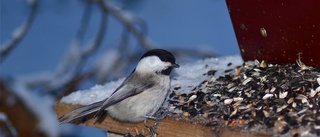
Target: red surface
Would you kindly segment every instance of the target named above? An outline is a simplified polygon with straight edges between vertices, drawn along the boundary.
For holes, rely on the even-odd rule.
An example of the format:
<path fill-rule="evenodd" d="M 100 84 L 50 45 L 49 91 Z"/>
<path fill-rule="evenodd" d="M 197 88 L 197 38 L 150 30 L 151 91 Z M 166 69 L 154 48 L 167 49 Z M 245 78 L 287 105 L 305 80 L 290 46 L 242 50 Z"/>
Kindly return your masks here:
<path fill-rule="evenodd" d="M 320 0 L 276 0 L 272 1 L 268 0 L 247 0 L 243 1 L 239 0 L 226 0 L 233 25 L 240 49 L 242 56 L 244 60 L 252 60 L 256 59 L 260 60 L 264 60 L 271 63 L 295 63 L 296 59 L 298 59 L 298 54 L 300 54 L 302 62 L 307 65 L 320 67 Z M 265 28 L 268 36 L 262 36 L 260 29 Z"/>

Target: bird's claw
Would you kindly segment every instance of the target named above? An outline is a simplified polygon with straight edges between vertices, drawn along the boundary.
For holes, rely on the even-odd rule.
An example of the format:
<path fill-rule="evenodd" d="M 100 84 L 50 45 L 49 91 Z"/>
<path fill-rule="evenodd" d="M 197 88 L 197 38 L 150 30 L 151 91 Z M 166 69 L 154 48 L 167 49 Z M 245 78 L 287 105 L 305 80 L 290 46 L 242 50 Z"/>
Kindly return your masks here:
<path fill-rule="evenodd" d="M 166 108 L 162 108 L 164 107 L 160 108 L 153 116 L 144 116 L 144 118 L 151 119 L 156 120 L 154 121 L 159 121 L 163 119 L 170 113 L 168 109 Z"/>
<path fill-rule="evenodd" d="M 147 119 L 144 120 L 144 124 L 148 129 L 149 127 L 150 133 L 150 135 L 153 137 L 157 136 L 156 135 L 156 129 L 160 120 L 164 119 L 170 112 L 169 111 L 167 108 L 162 108 L 164 107 L 160 108 L 153 116 L 145 116 L 143 117 Z M 152 119 L 156 121 L 155 122 L 152 127 L 147 126 L 147 121 L 148 119 Z"/>

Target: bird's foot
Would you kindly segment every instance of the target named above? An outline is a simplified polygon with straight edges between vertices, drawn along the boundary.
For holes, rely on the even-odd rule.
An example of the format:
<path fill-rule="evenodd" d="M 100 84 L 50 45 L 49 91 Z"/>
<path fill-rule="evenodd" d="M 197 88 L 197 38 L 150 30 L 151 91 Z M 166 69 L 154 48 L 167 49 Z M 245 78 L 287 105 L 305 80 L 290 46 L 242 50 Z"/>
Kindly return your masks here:
<path fill-rule="evenodd" d="M 152 116 L 144 116 L 144 118 L 151 119 L 156 120 L 154 121 L 159 121 L 163 119 L 164 118 L 169 115 L 170 112 L 169 111 L 167 108 L 162 107 Z"/>
<path fill-rule="evenodd" d="M 170 112 L 169 111 L 167 108 L 162 107 L 152 116 L 145 116 L 143 117 L 147 119 L 144 120 L 144 125 L 148 128 L 149 128 L 151 136 L 154 137 L 156 136 L 156 129 L 158 125 L 159 121 L 166 117 Z M 156 121 L 155 122 L 152 127 L 147 126 L 147 121 L 148 119 L 152 119 Z"/>

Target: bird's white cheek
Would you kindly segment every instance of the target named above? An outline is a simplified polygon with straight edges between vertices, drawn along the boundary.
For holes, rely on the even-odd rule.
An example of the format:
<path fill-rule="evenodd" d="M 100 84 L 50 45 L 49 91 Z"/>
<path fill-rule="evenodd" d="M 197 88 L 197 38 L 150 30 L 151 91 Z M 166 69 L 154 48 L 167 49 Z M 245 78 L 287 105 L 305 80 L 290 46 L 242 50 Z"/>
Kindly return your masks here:
<path fill-rule="evenodd" d="M 152 67 L 156 67 L 157 63 L 157 61 L 155 60 L 150 60 L 147 62 L 148 66 L 154 68 Z"/>
<path fill-rule="evenodd" d="M 148 66 L 153 70 L 157 70 L 160 69 L 158 70 L 166 69 L 170 64 L 171 63 L 161 61 L 160 59 L 156 58 L 150 58 L 147 62 Z"/>
<path fill-rule="evenodd" d="M 136 71 L 145 72 L 155 72 L 167 69 L 170 65 L 170 63 L 169 62 L 165 62 L 161 61 L 158 57 L 152 56 L 153 57 L 148 57 L 141 60 L 140 61 L 138 65 L 137 66 Z"/>

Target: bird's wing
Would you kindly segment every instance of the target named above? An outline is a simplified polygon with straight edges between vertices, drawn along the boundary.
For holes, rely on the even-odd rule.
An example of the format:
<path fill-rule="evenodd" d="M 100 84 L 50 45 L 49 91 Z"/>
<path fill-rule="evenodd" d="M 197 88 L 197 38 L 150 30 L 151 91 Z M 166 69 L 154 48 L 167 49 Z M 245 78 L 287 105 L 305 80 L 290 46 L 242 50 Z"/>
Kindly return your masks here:
<path fill-rule="evenodd" d="M 102 106 L 98 112 L 96 113 L 95 117 L 102 117 L 103 113 L 104 115 L 104 110 L 108 107 L 121 101 L 131 96 L 133 96 L 142 92 L 143 91 L 152 87 L 155 85 L 155 82 L 149 79 L 145 80 L 146 81 L 138 80 L 140 79 L 136 77 L 135 80 L 133 77 L 135 76 L 130 75 L 132 76 L 127 78 L 115 91 L 110 97 L 105 100 Z M 136 81 L 131 81 L 134 80 Z"/>
<path fill-rule="evenodd" d="M 61 123 L 67 123 L 73 121 L 75 119 L 85 116 L 94 112 L 98 111 L 100 107 L 103 103 L 104 102 L 100 101 L 89 105 L 83 106 L 79 108 L 65 114 L 60 117 L 59 116 L 59 121 L 61 121 Z"/>

